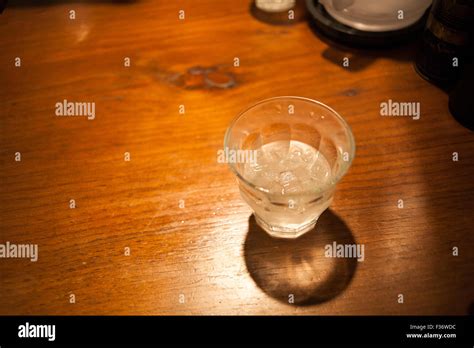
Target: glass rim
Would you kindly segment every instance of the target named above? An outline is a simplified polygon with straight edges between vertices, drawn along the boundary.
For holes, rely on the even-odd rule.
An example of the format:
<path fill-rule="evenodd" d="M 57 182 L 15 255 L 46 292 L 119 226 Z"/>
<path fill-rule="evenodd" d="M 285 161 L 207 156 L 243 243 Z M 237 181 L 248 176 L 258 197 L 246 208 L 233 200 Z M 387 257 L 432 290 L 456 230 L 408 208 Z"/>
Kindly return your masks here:
<path fill-rule="evenodd" d="M 313 192 L 317 194 L 325 192 L 334 187 L 344 177 L 351 165 L 355 157 L 355 152 L 356 148 L 355 141 L 351 128 L 345 119 L 337 112 L 332 108 L 322 102 L 309 98 L 297 96 L 277 96 L 275 97 L 267 98 L 259 101 L 253 104 L 242 111 L 232 120 L 227 129 L 224 138 L 224 150 L 226 149 L 229 141 L 231 131 L 240 118 L 249 111 L 261 104 L 283 99 L 295 99 L 315 104 L 331 112 L 342 124 L 348 135 L 350 151 L 349 155 L 351 160 L 342 163 L 346 164 L 339 169 L 338 173 L 330 183 Z M 231 170 L 237 177 L 240 180 L 252 188 L 265 193 L 269 193 L 269 190 L 254 184 L 243 177 L 236 168 L 234 163 L 229 162 L 227 163 Z"/>

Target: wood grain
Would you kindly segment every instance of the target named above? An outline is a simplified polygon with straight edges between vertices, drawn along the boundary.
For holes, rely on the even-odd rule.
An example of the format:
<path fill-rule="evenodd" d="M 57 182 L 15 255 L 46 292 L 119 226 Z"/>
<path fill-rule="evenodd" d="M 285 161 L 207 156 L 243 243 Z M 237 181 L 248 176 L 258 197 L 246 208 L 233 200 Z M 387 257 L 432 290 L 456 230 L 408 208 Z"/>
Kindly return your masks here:
<path fill-rule="evenodd" d="M 176 1 L 86 2 L 50 1 L 40 7 L 27 0 L 7 8 L 0 18 L 0 186 L 0 242 L 39 244 L 39 260 L 0 259 L 0 314 L 445 314 L 467 314 L 474 297 L 473 213 L 474 175 L 474 136 L 449 116 L 447 94 L 421 79 L 413 69 L 413 46 L 379 52 L 346 52 L 321 41 L 304 22 L 291 26 L 274 26 L 257 21 L 249 14 L 249 1 Z M 297 95 L 317 99 L 335 108 L 351 124 L 357 143 L 356 160 L 339 186 L 330 212 L 326 212 L 316 230 L 291 243 L 270 238 L 255 226 L 250 210 L 240 198 L 236 182 L 226 165 L 216 163 L 216 152 L 222 148 L 225 130 L 236 114 L 258 100 L 279 95 Z M 333 261 L 321 258 L 321 246 L 333 240 L 365 244 L 365 262 Z M 228 89 L 212 88 L 187 80 L 189 67 L 213 67 L 233 74 L 237 85 Z M 96 102 L 96 118 L 90 121 L 82 117 L 55 117 L 55 103 L 63 100 Z M 421 119 L 380 116 L 380 103 L 388 100 L 421 102 Z M 339 58 L 349 55 L 351 66 L 343 69 Z M 296 304 L 287 304 L 288 293 L 296 295 Z M 180 9 L 185 9 L 185 21 L 177 19 Z M 76 10 L 76 20 L 68 19 L 70 9 Z M 124 57 L 131 57 L 131 67 L 124 67 Z M 21 57 L 22 65 L 15 68 L 14 57 Z M 459 152 L 459 161 L 452 162 L 452 152 Z M 459 247 L 459 257 L 452 256 L 452 247 Z M 76 209 L 69 209 L 70 198 L 76 200 Z M 234 56 L 240 59 L 240 67 L 233 67 Z M 397 303 L 398 293 L 404 295 L 404 304 Z M 21 163 L 14 160 L 16 151 L 21 153 Z M 124 161 L 124 152 L 130 152 L 131 161 Z M 185 115 L 179 113 L 179 105 L 185 105 Z M 404 209 L 397 208 L 398 200 L 403 199 Z M 68 301 L 73 293 L 77 303 Z M 123 255 L 127 246 L 132 255 Z"/>

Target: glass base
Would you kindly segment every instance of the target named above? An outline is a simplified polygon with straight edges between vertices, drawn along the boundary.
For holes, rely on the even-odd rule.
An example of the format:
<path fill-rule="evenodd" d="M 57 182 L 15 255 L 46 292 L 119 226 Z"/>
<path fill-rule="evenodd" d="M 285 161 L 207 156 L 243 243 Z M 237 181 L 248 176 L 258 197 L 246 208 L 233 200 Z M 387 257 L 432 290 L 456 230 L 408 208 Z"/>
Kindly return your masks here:
<path fill-rule="evenodd" d="M 306 224 L 299 226 L 296 228 L 292 228 L 285 226 L 286 227 L 280 226 L 270 225 L 265 222 L 256 215 L 254 214 L 257 224 L 265 231 L 271 236 L 276 238 L 295 239 L 308 232 L 314 228 L 319 217 Z"/>

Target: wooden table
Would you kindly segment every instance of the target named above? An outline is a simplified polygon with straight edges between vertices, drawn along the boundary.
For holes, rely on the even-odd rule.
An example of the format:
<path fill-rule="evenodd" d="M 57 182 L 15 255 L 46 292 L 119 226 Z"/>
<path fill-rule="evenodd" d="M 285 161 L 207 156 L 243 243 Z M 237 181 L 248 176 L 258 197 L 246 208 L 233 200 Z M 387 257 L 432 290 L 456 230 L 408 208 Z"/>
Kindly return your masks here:
<path fill-rule="evenodd" d="M 39 260 L 0 258 L 0 314 L 343 314 L 467 314 L 474 298 L 474 257 L 473 250 L 474 134 L 461 126 L 449 115 L 447 94 L 420 78 L 413 69 L 413 47 L 374 52 L 346 52 L 322 42 L 303 21 L 293 26 L 274 26 L 255 20 L 249 13 L 249 1 L 182 0 L 178 1 L 82 2 L 51 1 L 39 6 L 23 0 L 0 15 L 0 154 L 1 172 L 0 213 L 0 242 L 39 244 Z M 357 153 L 351 169 L 339 185 L 331 210 L 323 215 L 316 230 L 294 241 L 272 239 L 256 227 L 249 208 L 240 198 L 236 181 L 226 165 L 217 163 L 217 150 L 222 149 L 225 130 L 236 114 L 258 100 L 279 95 L 297 95 L 317 99 L 335 108 L 351 125 L 357 142 Z M 334 241 L 341 243 L 355 242 L 365 245 L 365 260 L 323 258 L 323 246 Z M 421 118 L 379 116 L 381 101 L 421 102 Z M 64 100 L 96 103 L 96 118 L 55 116 L 55 104 Z M 216 70 L 217 80 L 225 80 L 231 74 L 237 84 L 230 88 L 209 88 L 187 70 L 197 66 Z M 342 67 L 342 57 L 350 57 L 350 68 Z M 21 67 L 15 67 L 15 57 L 21 58 Z M 179 20 L 179 11 L 184 9 L 185 19 Z M 453 152 L 458 152 L 459 160 L 453 162 Z M 453 247 L 458 247 L 459 255 L 453 256 Z M 75 10 L 75 19 L 70 19 L 70 10 Z M 287 303 L 291 293 L 296 303 Z M 18 151 L 22 161 L 14 161 Z"/>

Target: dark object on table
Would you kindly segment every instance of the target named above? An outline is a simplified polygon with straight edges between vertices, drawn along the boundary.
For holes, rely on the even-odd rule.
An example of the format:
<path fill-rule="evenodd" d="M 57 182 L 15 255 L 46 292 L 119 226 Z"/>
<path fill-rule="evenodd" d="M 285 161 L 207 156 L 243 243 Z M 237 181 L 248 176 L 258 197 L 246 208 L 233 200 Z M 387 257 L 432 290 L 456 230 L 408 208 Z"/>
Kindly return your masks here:
<path fill-rule="evenodd" d="M 452 86 L 459 78 L 465 65 L 472 60 L 473 49 L 474 1 L 470 0 L 435 0 L 424 32 L 421 45 L 416 60 L 416 70 L 421 76 L 431 82 L 444 87 Z"/>
<path fill-rule="evenodd" d="M 428 15 L 428 10 L 423 17 L 414 24 L 400 30 L 386 31 L 364 31 L 353 28 L 339 22 L 329 15 L 322 4 L 317 0 L 306 0 L 306 5 L 309 13 L 310 23 L 318 32 L 336 42 L 355 47 L 362 47 L 366 48 L 373 47 L 386 47 L 410 41 L 416 38 L 423 29 Z"/>
<path fill-rule="evenodd" d="M 0 14 L 3 13 L 3 12 L 7 5 L 8 0 L 0 0 Z"/>
<path fill-rule="evenodd" d="M 454 89 L 450 94 L 449 99 L 449 109 L 454 118 L 465 127 L 474 131 L 474 100 L 473 96 L 474 86 L 474 64 L 470 64 L 465 70 L 464 73 Z"/>

